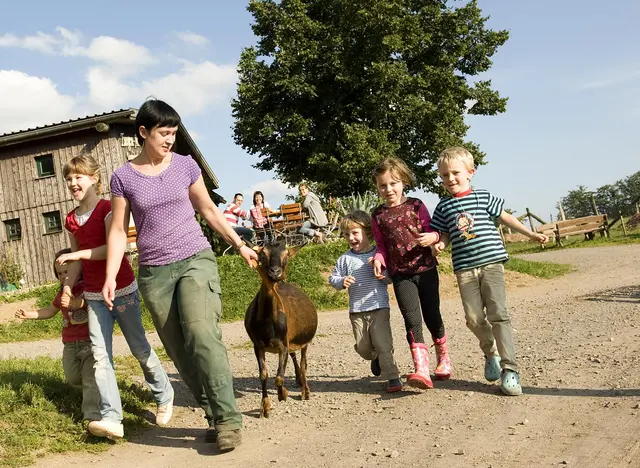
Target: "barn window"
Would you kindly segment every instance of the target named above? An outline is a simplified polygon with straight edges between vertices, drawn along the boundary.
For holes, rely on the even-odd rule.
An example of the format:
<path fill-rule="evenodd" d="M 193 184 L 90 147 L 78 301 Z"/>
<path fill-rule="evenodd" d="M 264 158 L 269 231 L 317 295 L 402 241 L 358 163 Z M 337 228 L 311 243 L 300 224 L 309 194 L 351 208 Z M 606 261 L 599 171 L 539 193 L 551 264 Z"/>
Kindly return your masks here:
<path fill-rule="evenodd" d="M 4 220 L 5 227 L 7 240 L 11 241 L 14 240 L 21 240 L 21 226 L 19 218 L 15 218 L 17 219 Z"/>
<path fill-rule="evenodd" d="M 55 171 L 54 167 L 53 156 L 52 154 L 47 154 L 41 156 L 35 157 L 36 164 L 37 168 L 38 177 L 46 177 L 55 175 Z"/>
<path fill-rule="evenodd" d="M 45 224 L 45 233 L 48 234 L 54 233 L 62 231 L 62 227 L 60 215 L 60 211 L 53 211 L 51 212 L 43 213 Z"/>

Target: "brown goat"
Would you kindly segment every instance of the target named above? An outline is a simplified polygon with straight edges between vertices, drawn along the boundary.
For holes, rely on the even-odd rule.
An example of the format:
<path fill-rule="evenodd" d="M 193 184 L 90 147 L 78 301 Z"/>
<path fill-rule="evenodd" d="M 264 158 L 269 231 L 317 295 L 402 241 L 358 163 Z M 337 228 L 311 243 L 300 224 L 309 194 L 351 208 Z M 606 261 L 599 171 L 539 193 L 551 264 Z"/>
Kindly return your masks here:
<path fill-rule="evenodd" d="M 271 409 L 267 389 L 268 374 L 266 365 L 265 352 L 278 353 L 279 361 L 275 383 L 277 387 L 279 402 L 287 399 L 287 391 L 284 385 L 284 378 L 288 356 L 292 358 L 297 382 L 301 389 L 303 401 L 309 399 L 310 391 L 307 381 L 307 348 L 315 335 L 318 321 L 317 312 L 309 297 L 295 284 L 285 282 L 287 262 L 301 246 L 288 248 L 284 244 L 278 242 L 255 248 L 258 255 L 258 272 L 262 280 L 260 290 L 248 307 L 244 321 L 246 330 L 254 346 L 262 388 L 262 397 L 260 417 L 268 417 Z M 299 366 L 295 354 L 298 349 L 301 353 Z"/>

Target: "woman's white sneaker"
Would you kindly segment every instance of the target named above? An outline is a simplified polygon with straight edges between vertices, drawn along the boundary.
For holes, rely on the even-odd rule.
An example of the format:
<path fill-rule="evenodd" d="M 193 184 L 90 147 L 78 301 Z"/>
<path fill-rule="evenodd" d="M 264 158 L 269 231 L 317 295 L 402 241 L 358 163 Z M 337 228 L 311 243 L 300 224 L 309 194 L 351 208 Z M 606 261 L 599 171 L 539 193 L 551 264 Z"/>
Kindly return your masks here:
<path fill-rule="evenodd" d="M 93 435 L 97 437 L 105 437 L 114 440 L 122 438 L 124 434 L 123 426 L 121 423 L 110 421 L 104 420 L 99 421 L 92 421 L 88 424 L 87 428 L 89 432 Z"/>

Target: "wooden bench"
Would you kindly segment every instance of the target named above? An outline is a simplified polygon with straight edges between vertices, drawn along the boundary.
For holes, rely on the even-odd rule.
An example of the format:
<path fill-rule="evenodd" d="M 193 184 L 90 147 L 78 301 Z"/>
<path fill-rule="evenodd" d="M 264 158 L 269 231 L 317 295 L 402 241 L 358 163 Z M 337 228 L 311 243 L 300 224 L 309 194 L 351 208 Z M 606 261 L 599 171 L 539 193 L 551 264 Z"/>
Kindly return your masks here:
<path fill-rule="evenodd" d="M 584 234 L 586 239 L 593 239 L 596 233 L 600 233 L 601 236 L 609 237 L 609 229 L 607 215 L 603 214 L 572 219 L 545 224 L 536 228 L 536 231 L 555 238 L 556 244 L 562 247 L 562 238 L 572 235 Z"/>
<path fill-rule="evenodd" d="M 303 211 L 301 203 L 293 203 L 291 204 L 285 204 L 281 205 L 280 210 L 281 215 L 283 219 L 283 226 L 284 230 L 289 231 L 295 230 L 296 231 L 302 226 L 307 217 Z"/>
<path fill-rule="evenodd" d="M 127 234 L 127 250 L 130 252 L 137 252 L 137 246 L 136 242 L 137 238 L 137 234 L 136 227 L 131 225 L 128 229 Z"/>
<path fill-rule="evenodd" d="M 536 227 L 536 232 L 541 233 L 549 237 L 550 239 L 555 238 L 556 227 L 556 223 L 546 223 Z"/>
<path fill-rule="evenodd" d="M 308 217 L 304 212 L 300 203 L 293 203 L 289 204 L 282 204 L 278 210 L 270 215 L 278 217 L 271 220 L 271 228 L 273 232 L 273 237 L 281 239 L 293 245 L 301 240 L 303 236 L 297 232 Z"/>

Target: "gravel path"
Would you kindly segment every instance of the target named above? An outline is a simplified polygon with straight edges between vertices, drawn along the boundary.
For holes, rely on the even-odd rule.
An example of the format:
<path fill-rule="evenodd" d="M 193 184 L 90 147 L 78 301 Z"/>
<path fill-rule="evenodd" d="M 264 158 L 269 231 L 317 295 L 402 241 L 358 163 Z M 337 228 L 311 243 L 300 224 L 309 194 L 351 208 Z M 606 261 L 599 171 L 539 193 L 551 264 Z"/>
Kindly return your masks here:
<path fill-rule="evenodd" d="M 384 383 L 368 375 L 368 364 L 356 355 L 346 312 L 323 313 L 309 359 L 311 401 L 302 401 L 288 369 L 289 400 L 278 404 L 272 378 L 269 383 L 273 408 L 271 419 L 257 419 L 260 401 L 257 365 L 241 323 L 224 324 L 223 330 L 234 372 L 238 403 L 245 416 L 244 446 L 233 452 L 218 457 L 212 444 L 204 444 L 202 410 L 190 407 L 194 402 L 177 379 L 177 409 L 169 428 L 153 428 L 131 441 L 117 444 L 105 454 L 69 454 L 48 456 L 36 465 L 46 467 L 94 466 L 181 467 L 230 466 L 239 467 L 364 466 L 496 467 L 580 466 L 585 467 L 640 467 L 640 300 L 633 294 L 640 291 L 640 245 L 552 251 L 524 256 L 531 259 L 574 264 L 577 271 L 559 279 L 535 282 L 530 287 L 511 287 L 509 305 L 516 332 L 524 395 L 512 398 L 502 396 L 497 385 L 485 383 L 482 376 L 482 357 L 472 334 L 466 328 L 459 299 L 443 300 L 442 309 L 450 340 L 454 377 L 447 382 L 437 382 L 434 390 L 423 392 L 408 390 L 391 395 L 384 393 Z M 59 356 L 61 345 L 57 341 L 0 345 L 0 357 L 47 355 Z M 398 308 L 392 309 L 396 357 L 403 372 L 410 370 L 410 356 Z M 276 370 L 275 356 L 267 357 L 271 377 Z M 124 348 L 117 337 L 115 348 L 119 354 Z M 149 336 L 157 344 L 155 333 Z M 169 363 L 168 370 L 177 376 Z"/>

